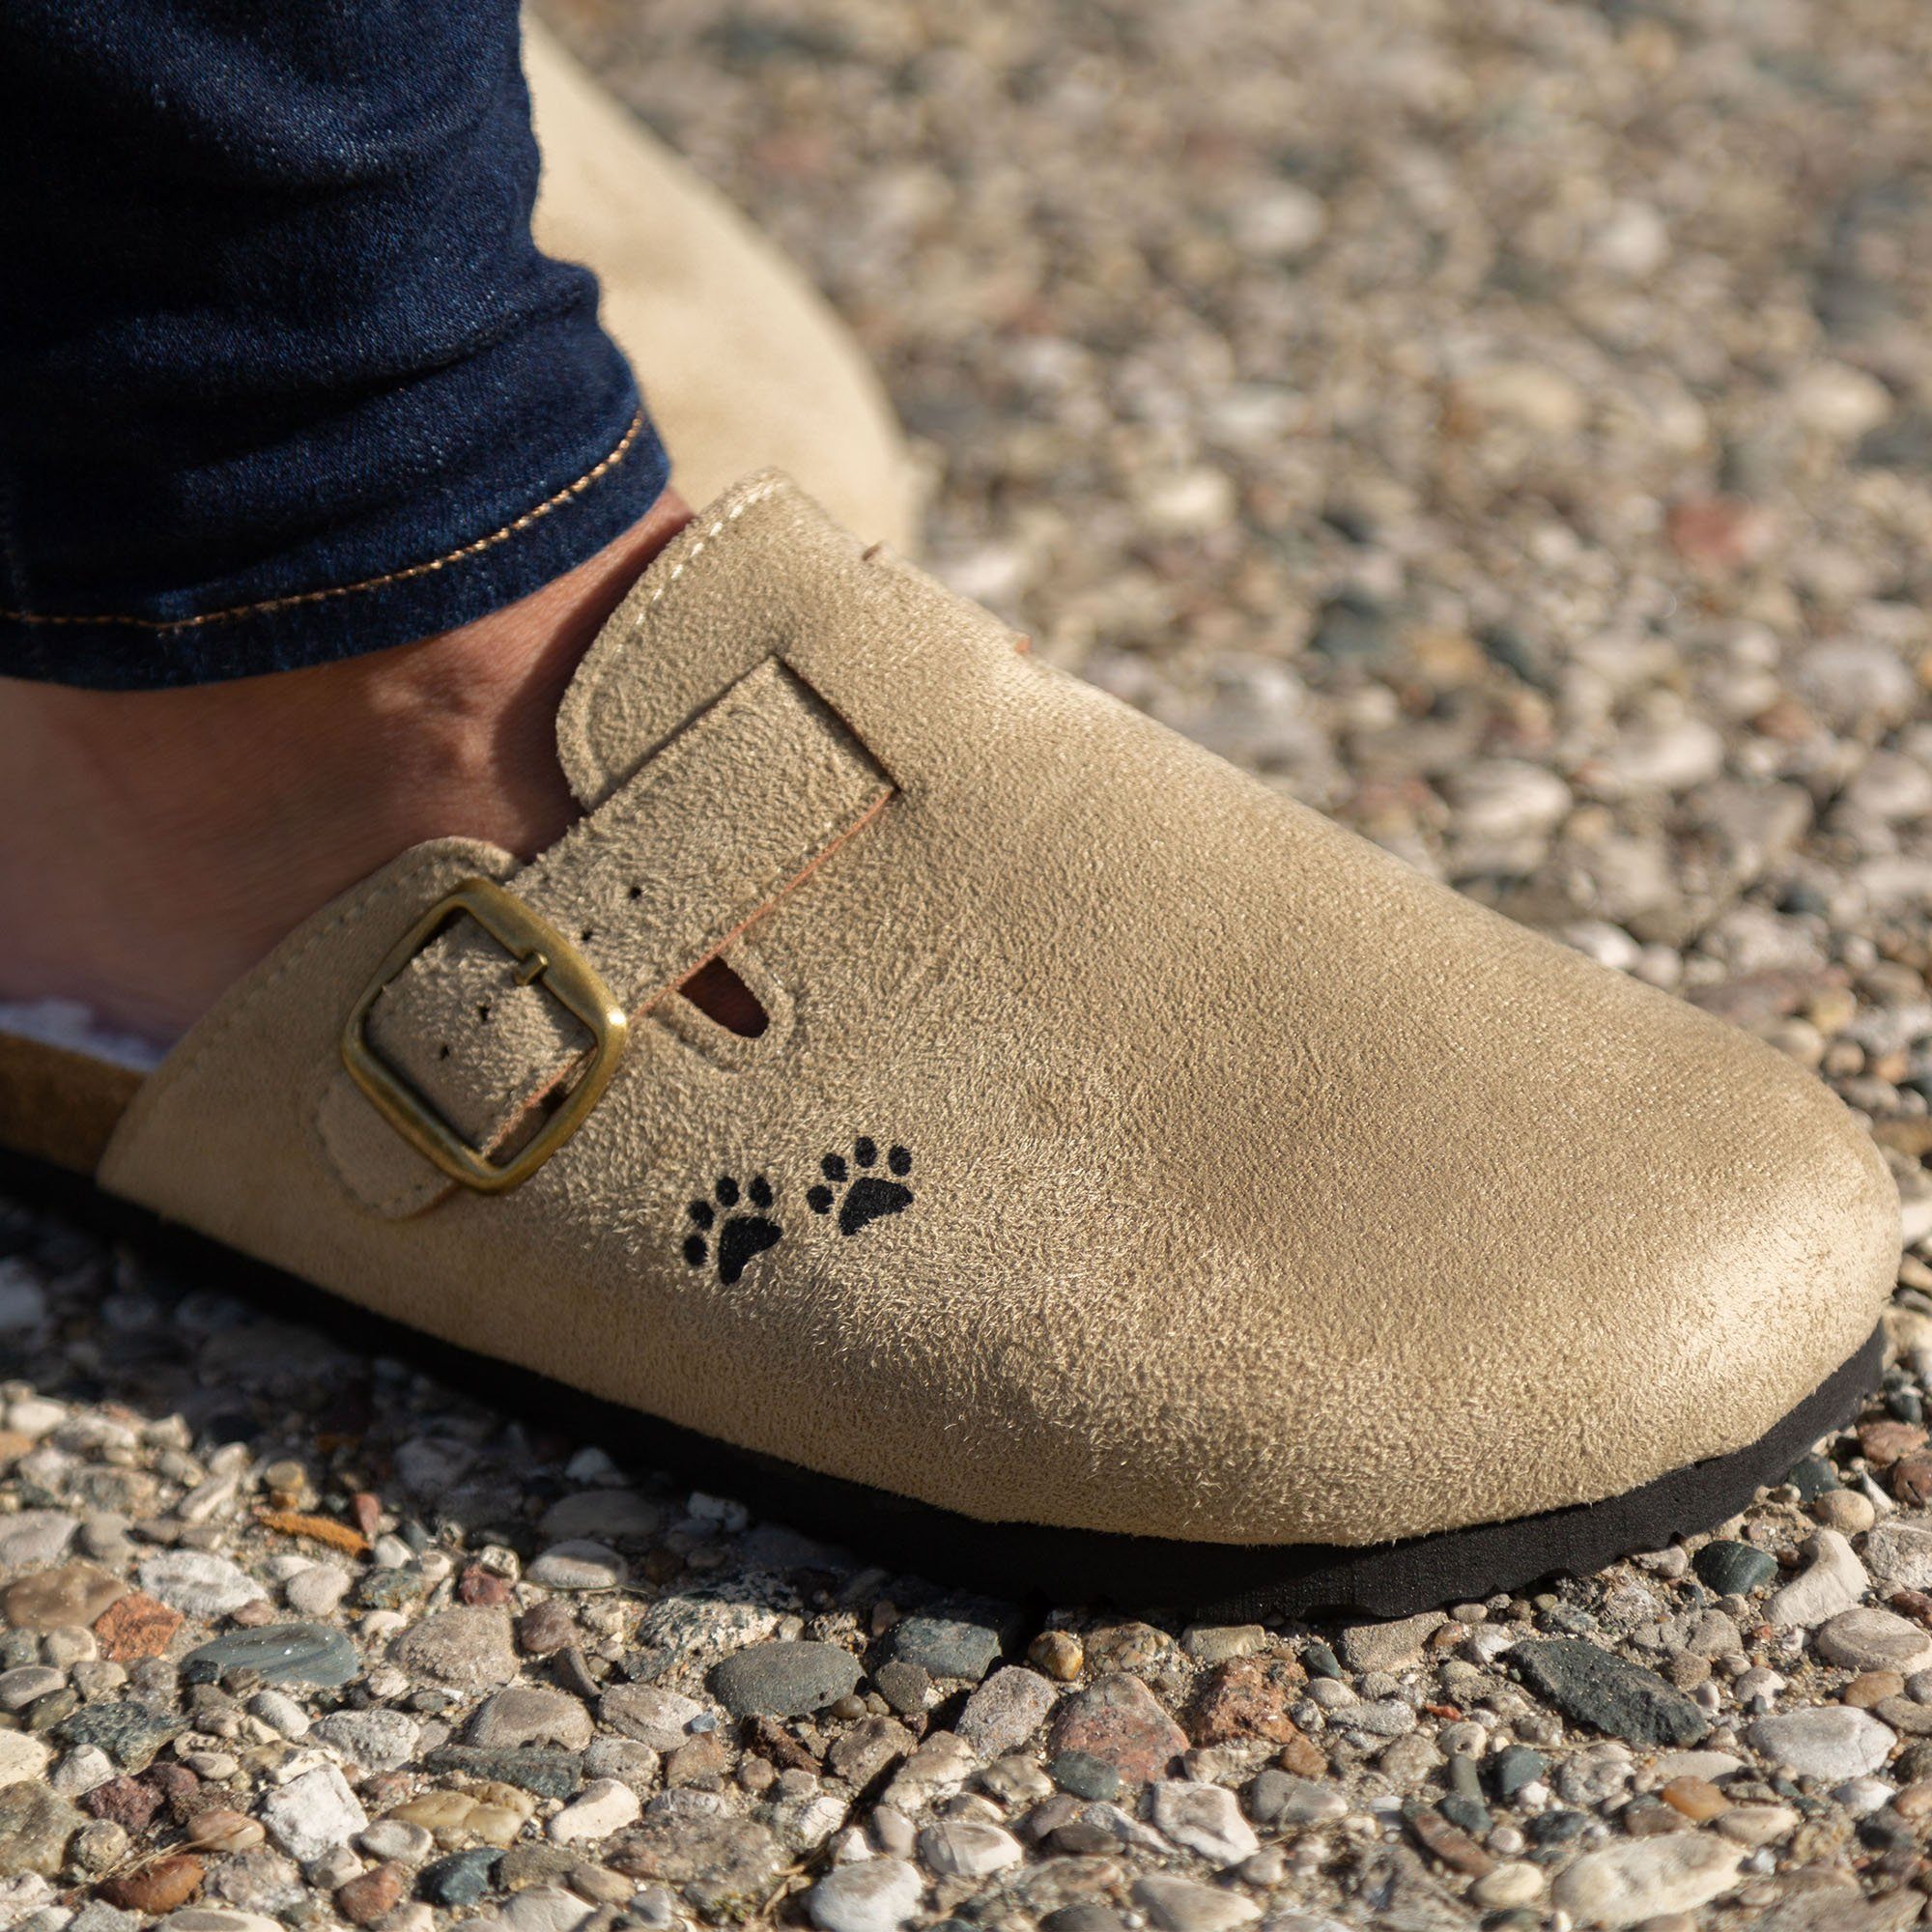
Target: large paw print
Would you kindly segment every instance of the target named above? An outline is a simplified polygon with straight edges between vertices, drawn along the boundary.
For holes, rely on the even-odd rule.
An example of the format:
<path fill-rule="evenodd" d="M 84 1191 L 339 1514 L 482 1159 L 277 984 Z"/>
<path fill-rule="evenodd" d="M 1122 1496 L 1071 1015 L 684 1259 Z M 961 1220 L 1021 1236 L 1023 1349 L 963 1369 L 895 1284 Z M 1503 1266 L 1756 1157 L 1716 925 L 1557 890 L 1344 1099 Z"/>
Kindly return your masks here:
<path fill-rule="evenodd" d="M 911 1206 L 916 1196 L 902 1179 L 910 1173 L 914 1161 L 908 1148 L 894 1144 L 885 1154 L 886 1175 L 877 1172 L 879 1150 L 872 1138 L 861 1136 L 854 1142 L 850 1161 L 838 1153 L 827 1153 L 820 1164 L 825 1183 L 812 1186 L 806 1196 L 812 1212 L 828 1216 L 837 1207 L 837 1225 L 842 1236 L 855 1236 L 880 1218 L 897 1213 Z"/>
<path fill-rule="evenodd" d="M 692 1230 L 684 1241 L 684 1258 L 693 1268 L 714 1264 L 719 1281 L 726 1287 L 738 1282 L 752 1259 L 780 1243 L 783 1229 L 766 1212 L 774 1208 L 774 1190 L 764 1175 L 757 1175 L 744 1190 L 733 1176 L 722 1175 L 713 1187 L 713 1200 L 694 1199 L 686 1209 Z"/>

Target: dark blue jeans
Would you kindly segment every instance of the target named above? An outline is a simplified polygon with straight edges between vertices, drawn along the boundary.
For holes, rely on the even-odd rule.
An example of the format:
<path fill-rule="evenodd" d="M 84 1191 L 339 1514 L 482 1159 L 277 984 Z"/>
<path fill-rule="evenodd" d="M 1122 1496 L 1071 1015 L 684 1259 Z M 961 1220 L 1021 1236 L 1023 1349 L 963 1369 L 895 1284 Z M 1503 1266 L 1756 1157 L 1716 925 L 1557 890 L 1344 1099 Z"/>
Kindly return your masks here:
<path fill-rule="evenodd" d="M 664 489 L 668 466 L 621 354 L 598 327 L 594 277 L 538 253 L 527 225 L 538 172 L 514 0 L 5 0 L 0 9 L 0 675 L 120 689 L 179 685 L 309 665 L 418 639 L 514 601 L 593 554 L 641 516 Z"/>

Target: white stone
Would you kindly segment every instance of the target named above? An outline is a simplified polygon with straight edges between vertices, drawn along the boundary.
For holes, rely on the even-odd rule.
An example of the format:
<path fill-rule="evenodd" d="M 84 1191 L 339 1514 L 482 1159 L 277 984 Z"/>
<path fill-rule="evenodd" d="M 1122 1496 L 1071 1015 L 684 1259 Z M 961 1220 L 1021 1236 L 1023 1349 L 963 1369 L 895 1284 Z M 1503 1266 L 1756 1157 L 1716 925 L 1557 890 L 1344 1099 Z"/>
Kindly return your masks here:
<path fill-rule="evenodd" d="M 921 1875 L 911 1863 L 896 1858 L 869 1858 L 834 1869 L 812 1887 L 806 1900 L 808 1914 L 820 1932 L 897 1932 L 919 1915 L 923 1889 Z"/>
<path fill-rule="evenodd" d="M 1715 1830 L 1723 1836 L 1750 1848 L 1766 1845 L 1787 1836 L 1798 1824 L 1798 1813 L 1789 1805 L 1774 1804 L 1753 1804 L 1734 1806 L 1715 1820 Z"/>
<path fill-rule="evenodd" d="M 637 1821 L 641 1809 L 638 1795 L 628 1785 L 611 1778 L 590 1782 L 577 1799 L 550 1819 L 547 1828 L 548 1835 L 557 1843 L 582 1843 L 600 1839 Z"/>
<path fill-rule="evenodd" d="M 526 1572 L 527 1581 L 549 1588 L 574 1592 L 596 1592 L 620 1586 L 627 1573 L 624 1559 L 607 1546 L 584 1538 L 557 1544 L 544 1550 Z"/>
<path fill-rule="evenodd" d="M 0 1731 L 0 1787 L 39 1778 L 43 1775 L 52 1755 L 49 1747 L 37 1737 L 18 1731 Z"/>
<path fill-rule="evenodd" d="M 1812 1629 L 1859 1604 L 1868 1584 L 1867 1573 L 1846 1539 L 1836 1531 L 1821 1528 L 1804 1544 L 1808 1563 L 1798 1577 L 1772 1595 L 1766 1605 L 1767 1620 L 1776 1628 Z"/>
<path fill-rule="evenodd" d="M 330 1563 L 314 1563 L 289 1579 L 284 1588 L 284 1598 L 291 1609 L 306 1618 L 326 1618 L 335 1610 L 348 1592 L 352 1579 L 347 1572 Z"/>
<path fill-rule="evenodd" d="M 1879 1524 L 1868 1533 L 1863 1544 L 1863 1560 L 1873 1578 L 1891 1587 L 1932 1591 L 1932 1528 L 1916 1522 L 1893 1520 Z"/>
<path fill-rule="evenodd" d="M 1843 1706 L 1818 1706 L 1756 1719 L 1745 1733 L 1747 1743 L 1794 1776 L 1833 1782 L 1875 1773 L 1885 1763 L 1896 1742 L 1894 1732 L 1865 1711 Z"/>
<path fill-rule="evenodd" d="M 1220 1866 L 1234 1863 L 1259 1850 L 1259 1838 L 1241 1812 L 1234 1793 L 1222 1786 L 1164 1779 L 1151 1787 L 1147 1803 L 1150 1821 L 1170 1840 Z"/>
<path fill-rule="evenodd" d="M 927 1828 L 919 1834 L 920 1856 L 929 1869 L 942 1876 L 980 1877 L 1005 1869 L 1020 1861 L 1024 1851 L 1018 1840 L 999 1826 L 949 1818 Z"/>
<path fill-rule="evenodd" d="M 1621 1928 L 1665 1914 L 1694 1911 L 1738 1884 L 1744 1849 L 1701 1833 L 1675 1833 L 1586 1854 L 1558 1877 L 1552 1889 L 1552 1904 L 1578 1924 Z"/>
<path fill-rule="evenodd" d="M 78 1526 L 78 1519 L 59 1511 L 29 1508 L 0 1519 L 0 1570 L 15 1570 L 54 1564 L 59 1560 Z"/>
<path fill-rule="evenodd" d="M 1892 397 L 1885 385 L 1867 373 L 1841 362 L 1825 362 L 1806 369 L 1794 380 L 1787 394 L 1793 416 L 1804 429 L 1846 441 L 1860 437 L 1886 420 L 1893 411 Z"/>
<path fill-rule="evenodd" d="M 413 1866 L 427 1860 L 435 1848 L 434 1835 L 422 1826 L 387 1817 L 373 1823 L 355 1839 L 356 1847 L 371 1857 Z"/>
<path fill-rule="evenodd" d="M 1149 1874 L 1135 1882 L 1131 1895 L 1159 1932 L 1231 1932 L 1261 1918 L 1259 1905 L 1243 1895 L 1172 1875 Z"/>
<path fill-rule="evenodd" d="M 1897 1786 L 1890 1781 L 1881 1777 L 1866 1776 L 1851 1779 L 1833 1789 L 1831 1795 L 1852 1817 L 1863 1817 L 1882 1809 L 1895 1794 Z"/>
<path fill-rule="evenodd" d="M 299 1863 L 308 1863 L 346 1842 L 367 1827 L 369 1820 L 336 1766 L 327 1765 L 308 1771 L 267 1794 L 259 1808 L 260 1819 L 279 1847 Z"/>
<path fill-rule="evenodd" d="M 1589 415 L 1589 399 L 1576 384 L 1552 369 L 1532 363 L 1502 363 L 1470 374 L 1455 384 L 1459 398 L 1483 415 L 1549 436 L 1573 435 L 1582 428 Z"/>
<path fill-rule="evenodd" d="M 594 1907 L 559 1887 L 537 1886 L 515 1893 L 492 1919 L 472 1920 L 471 1924 L 496 1924 L 509 1928 L 509 1932 L 572 1932 L 593 1914 Z"/>
<path fill-rule="evenodd" d="M 1892 1670 L 1907 1676 L 1932 1663 L 1932 1634 L 1891 1611 L 1861 1605 L 1840 1613 L 1819 1628 L 1814 1638 L 1819 1655 L 1828 1662 L 1858 1670 Z"/>
<path fill-rule="evenodd" d="M 6 1408 L 5 1425 L 8 1430 L 36 1441 L 52 1433 L 67 1416 L 67 1406 L 46 1398 L 28 1396 L 14 1402 Z"/>
<path fill-rule="evenodd" d="M 306 1736 L 311 1726 L 310 1717 L 294 1698 L 282 1691 L 270 1688 L 257 1692 L 248 1700 L 247 1711 L 284 1739 L 294 1742 Z"/>
<path fill-rule="evenodd" d="M 47 1779 L 52 1789 L 71 1799 L 77 1798 L 114 1778 L 118 1774 L 118 1769 L 104 1751 L 94 1746 L 84 1746 L 67 1753 L 54 1767 Z M 0 1768 L 0 1784 L 10 1781 Z M 0 1744 L 0 1760 L 4 1759 L 5 1746 Z"/>
<path fill-rule="evenodd" d="M 223 1616 L 265 1595 L 260 1585 L 235 1563 L 204 1551 L 167 1550 L 141 1562 L 136 1573 L 141 1588 L 183 1614 L 207 1619 Z"/>
<path fill-rule="evenodd" d="M 1471 1884 L 1469 1896 L 1486 1909 L 1494 1910 L 1528 1905 L 1541 1896 L 1545 1887 L 1545 1875 L 1539 1867 L 1526 1861 L 1505 1861 L 1497 1865 Z"/>
<path fill-rule="evenodd" d="M 1352 1671 L 1397 1671 L 1420 1662 L 1424 1644 L 1448 1619 L 1441 1611 L 1429 1611 L 1401 1620 L 1359 1625 L 1343 1630 L 1339 1644 L 1343 1661 Z"/>

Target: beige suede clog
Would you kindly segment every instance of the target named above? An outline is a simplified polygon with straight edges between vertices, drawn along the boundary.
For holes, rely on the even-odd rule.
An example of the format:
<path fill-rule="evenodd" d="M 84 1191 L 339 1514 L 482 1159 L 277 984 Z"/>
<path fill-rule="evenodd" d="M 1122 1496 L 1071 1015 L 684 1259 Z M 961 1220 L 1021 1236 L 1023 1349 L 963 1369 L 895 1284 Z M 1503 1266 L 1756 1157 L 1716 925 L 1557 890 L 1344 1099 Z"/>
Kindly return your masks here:
<path fill-rule="evenodd" d="M 1344 1604 L 1391 1614 L 1603 1561 L 1730 1515 L 1847 1412 L 1877 1374 L 1875 1327 L 1894 1275 L 1898 1209 L 1886 1167 L 1826 1088 L 1749 1037 L 1470 904 L 1103 695 L 1025 656 L 1007 628 L 891 554 L 848 537 L 782 477 L 762 475 L 724 497 L 655 561 L 584 661 L 558 717 L 557 752 L 585 817 L 534 864 L 453 838 L 413 848 L 301 926 L 144 1078 L 20 1040 L 0 1052 L 0 1139 L 95 1172 L 99 1187 L 386 1316 L 706 1437 L 709 1477 L 898 1561 L 1246 1615 Z M 705 965 L 745 1014 L 691 995 Z"/>

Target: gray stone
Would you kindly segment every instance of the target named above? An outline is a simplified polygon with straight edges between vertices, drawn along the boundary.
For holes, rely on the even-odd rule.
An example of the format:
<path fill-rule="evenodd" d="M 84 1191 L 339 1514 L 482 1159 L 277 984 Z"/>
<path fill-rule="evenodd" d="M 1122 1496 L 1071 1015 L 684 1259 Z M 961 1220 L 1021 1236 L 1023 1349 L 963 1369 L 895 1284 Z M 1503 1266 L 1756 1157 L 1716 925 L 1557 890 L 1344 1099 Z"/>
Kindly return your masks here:
<path fill-rule="evenodd" d="M 149 1765 L 162 1746 L 186 1728 L 183 1720 L 134 1699 L 87 1705 L 55 1726 L 53 1737 L 71 1749 L 92 1747 L 104 1751 L 123 1771 L 137 1772 Z"/>
<path fill-rule="evenodd" d="M 1656 1747 L 1696 1745 L 1709 1733 L 1710 1721 L 1691 1699 L 1655 1673 L 1582 1639 L 1562 1637 L 1520 1642 L 1509 1653 L 1510 1662 L 1533 1691 L 1569 1717 L 1629 1742 Z"/>
<path fill-rule="evenodd" d="M 1819 1706 L 1758 1719 L 1745 1731 L 1746 1742 L 1792 1775 L 1832 1784 L 1874 1773 L 1885 1763 L 1896 1741 L 1894 1733 L 1867 1712 L 1844 1706 Z"/>
<path fill-rule="evenodd" d="M 904 1618 L 889 1632 L 882 1646 L 882 1661 L 895 1661 L 918 1664 L 935 1678 L 962 1679 L 977 1682 L 984 1677 L 998 1660 L 1002 1647 L 998 1631 L 973 1622 L 936 1616 L 915 1615 Z"/>
<path fill-rule="evenodd" d="M 491 1749 L 469 1746 L 443 1746 L 427 1753 L 425 1767 L 435 1773 L 448 1773 L 511 1784 L 541 1797 L 562 1799 L 572 1794 L 582 1781 L 582 1760 L 574 1753 L 529 1747 Z"/>
<path fill-rule="evenodd" d="M 812 1888 L 806 1899 L 807 1912 L 819 1932 L 897 1932 L 919 1915 L 923 1884 L 915 1866 L 900 1859 L 874 1858 L 834 1868 Z"/>
<path fill-rule="evenodd" d="M 762 1906 L 788 1855 L 781 1841 L 768 1828 L 752 1819 L 717 1813 L 687 1814 L 668 1807 L 660 1797 L 639 1825 L 604 1847 L 603 1862 L 633 1879 L 660 1879 L 677 1887 L 698 1911 L 709 1915 L 742 1917 Z"/>
<path fill-rule="evenodd" d="M 650 1685 L 616 1685 L 604 1691 L 599 1701 L 598 1716 L 602 1723 L 665 1754 L 685 1743 L 692 1723 L 712 1708 L 696 1699 Z"/>
<path fill-rule="evenodd" d="M 595 1592 L 615 1588 L 624 1581 L 628 1569 L 623 1558 L 608 1546 L 585 1538 L 559 1543 L 544 1550 L 526 1571 L 527 1581 L 543 1587 L 572 1592 Z"/>
<path fill-rule="evenodd" d="M 579 1698 L 550 1688 L 516 1683 L 494 1694 L 479 1706 L 470 1722 L 467 1738 L 470 1744 L 489 1748 L 551 1745 L 565 1750 L 583 1750 L 590 1745 L 595 1731 L 589 1712 Z"/>
<path fill-rule="evenodd" d="M 1135 1881 L 1131 1895 L 1159 1932 L 1234 1932 L 1234 1928 L 1251 1923 L 1261 1916 L 1258 1904 L 1241 1894 L 1168 1874 L 1149 1874 Z"/>
<path fill-rule="evenodd" d="M 1052 1682 L 1035 1671 L 1019 1666 L 1003 1666 L 973 1690 L 957 1721 L 955 1732 L 984 1757 L 991 1759 L 1020 1748 L 1040 1728 L 1059 1695 Z"/>
<path fill-rule="evenodd" d="M 1932 1664 L 1932 1634 L 1891 1611 L 1861 1605 L 1839 1613 L 1816 1630 L 1815 1642 L 1821 1659 L 1856 1670 L 1892 1670 L 1908 1676 Z"/>
<path fill-rule="evenodd" d="M 814 1713 L 855 1690 L 863 1674 L 859 1660 L 847 1651 L 831 1644 L 799 1640 L 781 1640 L 752 1646 L 724 1659 L 710 1673 L 711 1688 L 732 1717 L 799 1717 Z"/>
<path fill-rule="evenodd" d="M 259 1806 L 259 1818 L 274 1841 L 290 1857 L 303 1864 L 347 1842 L 368 1826 L 366 1815 L 336 1766 L 321 1766 L 269 1791 Z"/>
<path fill-rule="evenodd" d="M 1913 1522 L 1890 1520 L 1879 1523 L 1867 1533 L 1863 1546 L 1863 1562 L 1872 1577 L 1887 1586 L 1923 1591 L 1932 1590 L 1932 1527 Z"/>
<path fill-rule="evenodd" d="M 355 1647 L 341 1631 L 313 1622 L 266 1626 L 224 1634 L 189 1653 L 182 1662 L 182 1677 L 188 1683 L 214 1681 L 230 1670 L 250 1670 L 267 1683 L 291 1683 L 332 1689 L 349 1683 L 361 1669 Z"/>
<path fill-rule="evenodd" d="M 312 1725 L 311 1736 L 334 1749 L 364 1771 L 380 1772 L 399 1769 L 408 1763 L 416 1750 L 421 1726 L 402 1712 L 380 1708 L 357 1711 L 339 1711 L 321 1718 Z"/>
<path fill-rule="evenodd" d="M 22 1570 L 56 1563 L 64 1553 L 79 1525 L 77 1518 L 59 1511 L 41 1509 L 24 1509 L 7 1517 L 0 1517 L 0 1570 Z"/>
<path fill-rule="evenodd" d="M 495 1689 L 515 1680 L 519 1670 L 508 1614 L 495 1606 L 457 1605 L 433 1613 L 397 1638 L 391 1648 L 392 1659 L 406 1671 L 440 1686 L 460 1690 Z"/>
<path fill-rule="evenodd" d="M 1247 1810 L 1256 1823 L 1269 1830 L 1335 1822 L 1348 1810 L 1346 1796 L 1336 1787 L 1271 1768 L 1260 1772 L 1246 1789 Z"/>
<path fill-rule="evenodd" d="M 1443 1612 L 1430 1611 L 1400 1620 L 1354 1626 L 1341 1633 L 1342 1659 L 1353 1671 L 1398 1671 L 1420 1661 L 1426 1640 L 1448 1620 Z"/>
<path fill-rule="evenodd" d="M 69 1841 L 88 1821 L 71 1804 L 41 1783 L 21 1782 L 0 1788 L 0 1878 L 11 1879 L 32 1874 L 51 1878 L 60 1874 Z"/>
<path fill-rule="evenodd" d="M 146 1559 L 136 1569 L 141 1589 L 186 1616 L 209 1620 L 223 1616 L 264 1596 L 263 1588 L 249 1575 L 228 1559 L 198 1549 L 168 1549 Z"/>
<path fill-rule="evenodd" d="M 556 1544 L 587 1539 L 603 1543 L 639 1542 L 651 1538 L 661 1526 L 663 1514 L 658 1505 L 633 1492 L 622 1490 L 595 1490 L 565 1497 L 551 1505 L 539 1521 L 540 1535 Z"/>

